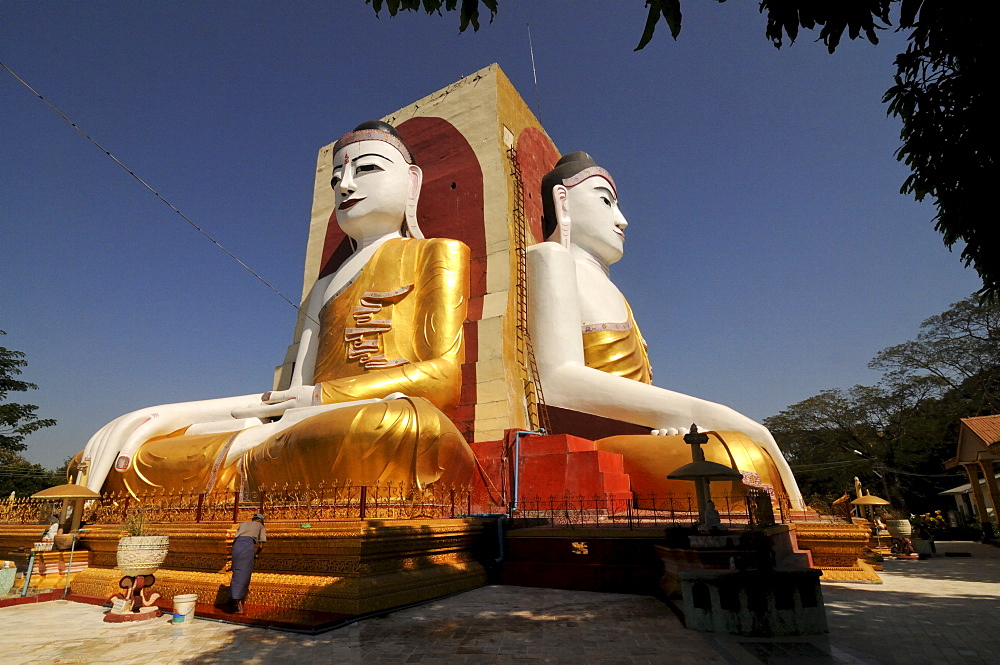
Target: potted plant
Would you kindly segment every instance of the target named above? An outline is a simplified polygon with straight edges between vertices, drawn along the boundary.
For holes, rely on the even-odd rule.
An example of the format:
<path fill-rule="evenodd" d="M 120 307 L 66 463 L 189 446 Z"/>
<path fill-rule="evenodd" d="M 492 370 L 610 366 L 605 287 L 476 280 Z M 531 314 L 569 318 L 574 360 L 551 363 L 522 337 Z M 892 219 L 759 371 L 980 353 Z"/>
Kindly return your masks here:
<path fill-rule="evenodd" d="M 144 511 L 140 508 L 127 514 L 122 524 L 123 536 L 119 542 L 117 552 L 117 561 L 119 570 L 126 576 L 152 575 L 163 562 L 167 556 L 169 541 L 169 537 L 161 535 L 151 535 Z"/>
<path fill-rule="evenodd" d="M 911 524 L 909 520 L 901 517 L 901 515 L 895 511 L 890 510 L 885 513 L 885 521 L 886 527 L 891 537 L 899 539 L 910 537 L 912 532 Z"/>

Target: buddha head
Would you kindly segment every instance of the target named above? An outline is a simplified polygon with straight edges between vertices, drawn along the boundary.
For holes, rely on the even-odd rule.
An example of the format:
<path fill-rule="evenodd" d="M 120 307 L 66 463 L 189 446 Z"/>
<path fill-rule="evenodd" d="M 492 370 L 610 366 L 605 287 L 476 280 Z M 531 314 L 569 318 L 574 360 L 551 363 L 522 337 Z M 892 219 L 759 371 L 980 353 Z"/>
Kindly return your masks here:
<path fill-rule="evenodd" d="M 413 163 L 412 153 L 394 127 L 382 121 L 368 121 L 361 124 L 335 142 L 331 185 L 334 190 L 336 218 L 341 229 L 354 241 L 398 232 L 405 236 L 423 238 L 416 219 L 416 208 L 422 181 L 422 170 Z"/>
<path fill-rule="evenodd" d="M 592 157 L 584 152 L 575 152 L 562 157 L 553 169 L 542 178 L 543 230 L 547 241 L 559 242 L 567 247 L 575 246 L 596 257 L 609 265 L 619 260 L 623 254 L 624 231 L 628 224 L 618 207 L 616 186 L 609 172 L 596 164 Z"/>

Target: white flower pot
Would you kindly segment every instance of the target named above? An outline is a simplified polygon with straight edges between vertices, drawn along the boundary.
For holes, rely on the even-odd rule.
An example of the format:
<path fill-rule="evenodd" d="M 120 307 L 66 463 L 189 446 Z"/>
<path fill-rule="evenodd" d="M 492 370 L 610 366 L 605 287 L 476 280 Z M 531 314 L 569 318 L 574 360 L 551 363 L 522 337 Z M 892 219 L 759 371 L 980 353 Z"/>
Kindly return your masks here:
<path fill-rule="evenodd" d="M 15 563 L 12 561 L 2 561 L 0 564 L 0 596 L 7 595 L 12 589 L 17 571 Z"/>
<path fill-rule="evenodd" d="M 909 538 L 912 532 L 912 528 L 909 520 L 886 520 L 886 527 L 892 537 L 897 538 Z"/>
<path fill-rule="evenodd" d="M 119 542 L 117 552 L 117 561 L 119 570 L 127 576 L 149 575 L 156 571 L 167 557 L 169 536 L 125 536 Z"/>

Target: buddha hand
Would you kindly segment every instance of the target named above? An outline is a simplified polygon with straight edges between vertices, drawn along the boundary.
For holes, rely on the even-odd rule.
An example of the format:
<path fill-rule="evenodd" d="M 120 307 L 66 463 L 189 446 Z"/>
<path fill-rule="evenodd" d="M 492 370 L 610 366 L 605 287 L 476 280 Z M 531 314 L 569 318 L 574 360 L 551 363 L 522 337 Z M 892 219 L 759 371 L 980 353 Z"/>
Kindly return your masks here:
<path fill-rule="evenodd" d="M 261 399 L 264 404 L 273 405 L 281 405 L 286 409 L 320 404 L 320 385 L 301 385 L 278 391 L 271 391 L 263 394 Z"/>

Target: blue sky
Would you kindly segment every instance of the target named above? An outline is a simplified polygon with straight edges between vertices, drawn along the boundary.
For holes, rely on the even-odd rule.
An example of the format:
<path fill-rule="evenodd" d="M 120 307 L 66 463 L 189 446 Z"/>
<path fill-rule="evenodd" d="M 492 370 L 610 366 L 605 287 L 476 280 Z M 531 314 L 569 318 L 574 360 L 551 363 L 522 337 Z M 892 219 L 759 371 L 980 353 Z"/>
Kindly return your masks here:
<path fill-rule="evenodd" d="M 7 2 L 0 6 L 0 59 L 168 199 L 294 301 L 300 292 L 317 149 L 364 120 L 384 116 L 491 63 L 498 61 L 563 152 L 585 149 L 615 175 L 629 228 L 625 258 L 611 269 L 651 346 L 656 384 L 730 405 L 759 420 L 824 389 L 875 381 L 865 364 L 879 349 L 914 337 L 920 322 L 977 289 L 977 277 L 944 247 L 932 227 L 933 208 L 897 193 L 907 171 L 892 158 L 900 127 L 880 103 L 903 39 L 888 30 L 880 47 L 850 41 L 831 56 L 806 32 L 794 46 L 777 51 L 763 36 L 765 21 L 752 1 L 684 2 L 684 29 L 675 43 L 663 23 L 645 51 L 633 53 L 645 20 L 643 2 L 504 2 L 493 24 L 459 36 L 456 17 L 376 16 L 361 0 L 317 2 Z M 0 328 L 8 332 L 0 344 L 29 354 L 26 378 L 41 387 L 24 398 L 60 424 L 30 436 L 27 458 L 54 467 L 81 448 L 92 433 L 114 417 L 143 406 L 267 390 L 291 337 L 296 312 L 175 215 L 5 72 L 0 74 Z M 536 103 L 525 23 L 531 24 L 539 86 Z"/>

